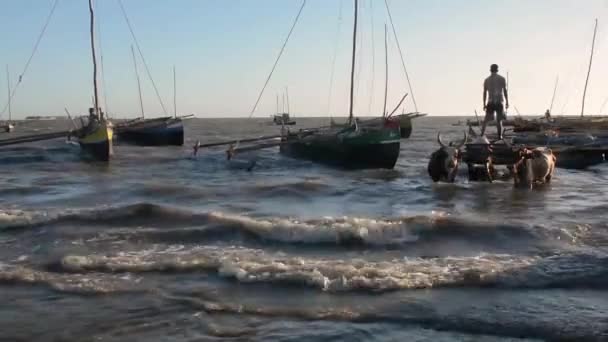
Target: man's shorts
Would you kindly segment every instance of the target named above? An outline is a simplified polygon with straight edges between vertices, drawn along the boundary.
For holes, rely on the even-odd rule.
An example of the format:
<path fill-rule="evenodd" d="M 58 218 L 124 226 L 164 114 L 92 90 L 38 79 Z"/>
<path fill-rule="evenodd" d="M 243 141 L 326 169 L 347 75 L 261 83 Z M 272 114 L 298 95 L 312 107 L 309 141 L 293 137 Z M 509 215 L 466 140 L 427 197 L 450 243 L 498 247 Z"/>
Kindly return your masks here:
<path fill-rule="evenodd" d="M 504 108 L 502 103 L 488 103 L 486 106 L 486 120 L 495 120 L 495 116 L 494 113 L 496 113 L 497 119 L 501 121 L 506 120 L 506 116 L 504 112 Z"/>

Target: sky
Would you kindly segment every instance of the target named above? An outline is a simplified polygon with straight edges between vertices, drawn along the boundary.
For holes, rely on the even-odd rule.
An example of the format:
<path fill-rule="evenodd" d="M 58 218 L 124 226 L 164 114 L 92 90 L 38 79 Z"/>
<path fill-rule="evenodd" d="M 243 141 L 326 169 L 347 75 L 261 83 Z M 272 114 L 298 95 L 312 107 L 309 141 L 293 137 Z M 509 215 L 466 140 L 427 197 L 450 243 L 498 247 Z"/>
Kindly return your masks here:
<path fill-rule="evenodd" d="M 355 88 L 355 115 L 368 116 L 381 115 L 383 110 L 385 73 L 384 24 L 388 24 L 388 111 L 392 110 L 406 92 L 405 111 L 415 111 L 414 97 L 419 111 L 433 115 L 470 115 L 482 109 L 482 84 L 491 63 L 498 63 L 503 76 L 509 75 L 511 113 L 542 114 L 550 105 L 555 82 L 559 78 L 553 109 L 554 114 L 580 114 L 583 88 L 588 65 L 595 18 L 599 20 L 594 59 L 587 95 L 586 114 L 607 114 L 608 86 L 608 0 L 388 0 L 396 31 L 412 86 L 408 88 L 395 38 L 391 31 L 384 0 L 360 0 Z M 302 2 L 296 0 L 123 0 L 142 52 L 164 104 L 163 110 L 139 55 L 137 61 L 142 87 L 144 111 L 150 117 L 173 113 L 173 65 L 176 69 L 177 113 L 204 117 L 232 117 L 249 115 Z M 290 112 L 296 116 L 348 116 L 354 0 L 307 0 L 305 7 L 253 117 L 267 117 L 277 111 L 277 98 L 283 108 L 283 94 L 288 93 Z M 13 119 L 31 115 L 63 115 L 65 107 L 72 113 L 84 114 L 91 105 L 93 89 L 87 0 L 60 0 L 12 103 Z M 104 68 L 98 75 L 102 107 L 115 117 L 136 117 L 140 112 L 135 71 L 130 49 L 134 42 L 117 0 L 96 0 L 98 64 Z M 13 85 L 21 74 L 55 0 L 0 0 L 0 111 L 7 100 L 6 64 Z"/>

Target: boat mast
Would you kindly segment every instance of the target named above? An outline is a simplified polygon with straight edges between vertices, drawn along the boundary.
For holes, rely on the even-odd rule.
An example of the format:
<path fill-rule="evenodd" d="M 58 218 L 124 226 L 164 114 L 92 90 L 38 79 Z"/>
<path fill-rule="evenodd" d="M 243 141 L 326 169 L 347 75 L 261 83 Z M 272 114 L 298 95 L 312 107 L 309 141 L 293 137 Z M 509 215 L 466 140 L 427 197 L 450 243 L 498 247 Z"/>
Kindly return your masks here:
<path fill-rule="evenodd" d="M 139 98 L 141 115 L 142 119 L 144 118 L 144 112 L 142 94 L 141 90 L 140 79 L 138 71 L 136 58 L 134 50 L 133 45 L 131 45 L 131 49 L 134 66 L 136 77 L 138 89 Z"/>
<path fill-rule="evenodd" d="M 11 100 L 11 92 L 10 87 L 11 89 L 10 79 L 9 68 L 7 63 L 6 68 L 7 83 L 8 99 L 8 107 L 9 119 L 8 123 L 10 124 L 10 123 L 12 119 Z"/>
<path fill-rule="evenodd" d="M 351 68 L 351 72 L 350 95 L 349 119 L 349 124 L 352 123 L 353 117 L 353 106 L 354 84 L 354 78 L 356 58 L 356 40 L 357 34 L 358 4 L 358 0 L 354 0 L 354 14 L 353 37 L 352 59 Z"/>
<path fill-rule="evenodd" d="M 93 72 L 94 94 L 94 112 L 98 119 L 101 120 L 103 119 L 103 115 L 99 109 L 98 102 L 97 74 L 97 67 L 95 50 L 94 29 L 94 19 L 93 0 L 89 0 L 90 24 L 90 32 L 91 46 L 93 66 Z"/>
<path fill-rule="evenodd" d="M 592 42 L 591 52 L 590 56 L 590 60 L 584 88 L 582 103 L 581 113 L 581 117 L 585 116 L 584 115 L 585 101 L 588 83 L 592 65 L 594 50 L 596 35 L 597 31 L 598 21 L 599 20 L 595 19 L 595 24 Z"/>
<path fill-rule="evenodd" d="M 286 89 L 287 105 L 287 112 L 289 115 L 290 111 L 289 98 L 288 92 L 288 88 L 286 85 Z"/>
<path fill-rule="evenodd" d="M 174 117 L 177 118 L 176 100 L 176 75 L 175 66 L 174 64 L 173 69 L 174 93 Z"/>
<path fill-rule="evenodd" d="M 388 52 L 387 31 L 387 27 L 385 23 L 385 40 L 384 38 L 385 46 L 385 83 L 384 96 L 383 117 L 387 115 L 386 107 L 387 105 L 387 101 L 388 81 Z"/>
<path fill-rule="evenodd" d="M 558 85 L 559 79 L 559 75 L 558 75 L 555 82 L 554 89 L 550 106 L 549 111 L 549 113 L 552 113 L 552 110 L 554 103 L 555 98 Z"/>

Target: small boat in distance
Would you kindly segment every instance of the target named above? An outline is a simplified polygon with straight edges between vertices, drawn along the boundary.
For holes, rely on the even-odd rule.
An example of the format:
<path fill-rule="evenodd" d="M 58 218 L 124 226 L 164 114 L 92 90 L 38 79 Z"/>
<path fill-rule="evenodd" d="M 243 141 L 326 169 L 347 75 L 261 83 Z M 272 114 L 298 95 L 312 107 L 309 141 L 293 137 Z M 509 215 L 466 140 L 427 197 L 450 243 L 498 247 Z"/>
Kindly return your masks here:
<path fill-rule="evenodd" d="M 296 121 L 292 119 L 291 118 L 289 114 L 290 113 L 281 113 L 279 114 L 275 114 L 273 117 L 273 122 L 277 125 L 295 125 Z"/>
<path fill-rule="evenodd" d="M 282 111 L 279 110 L 279 98 L 278 94 L 276 103 L 277 107 L 277 112 L 273 116 L 273 121 L 275 125 L 282 125 L 280 126 L 289 125 L 295 125 L 297 122 L 290 117 L 290 110 L 288 90 L 286 86 L 285 94 L 283 94 L 282 105 Z M 286 111 L 285 105 L 287 105 L 287 109 Z M 284 101 L 287 100 L 287 102 Z"/>

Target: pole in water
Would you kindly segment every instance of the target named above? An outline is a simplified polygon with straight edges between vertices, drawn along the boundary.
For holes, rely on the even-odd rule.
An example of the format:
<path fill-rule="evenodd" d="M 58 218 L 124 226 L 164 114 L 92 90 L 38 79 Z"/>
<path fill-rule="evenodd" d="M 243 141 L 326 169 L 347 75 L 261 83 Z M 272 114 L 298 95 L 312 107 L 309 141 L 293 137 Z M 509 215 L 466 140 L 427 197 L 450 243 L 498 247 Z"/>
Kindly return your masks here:
<path fill-rule="evenodd" d="M 353 106 L 354 84 L 354 77 L 356 58 L 356 46 L 357 30 L 358 8 L 358 0 L 354 0 L 354 19 L 353 32 L 352 55 L 351 72 L 350 95 L 349 118 L 349 124 L 352 124 L 353 118 Z"/>
<path fill-rule="evenodd" d="M 140 106 L 141 116 L 143 120 L 144 117 L 144 111 L 142 95 L 140 81 L 140 79 L 138 71 L 136 58 L 134 50 L 133 45 L 131 45 L 131 49 L 134 66 L 136 77 L 138 90 Z"/>
<path fill-rule="evenodd" d="M 174 92 L 174 117 L 177 118 L 176 98 L 176 73 L 175 64 L 173 67 L 173 74 Z"/>
<path fill-rule="evenodd" d="M 585 101 L 588 83 L 590 75 L 593 59 L 594 49 L 598 23 L 598 19 L 595 19 L 595 24 L 592 42 L 589 65 L 585 83 L 583 94 L 581 112 L 581 117 L 585 116 L 584 115 Z"/>
<path fill-rule="evenodd" d="M 386 109 L 387 103 L 388 81 L 388 41 L 387 26 L 385 23 L 385 40 L 384 38 L 385 44 L 385 82 L 384 101 L 383 112 L 383 116 L 387 115 Z"/>

